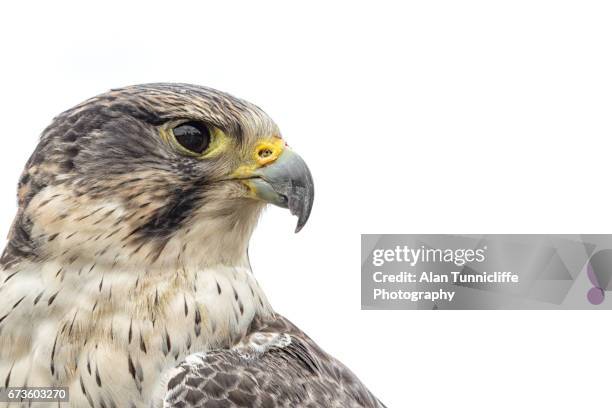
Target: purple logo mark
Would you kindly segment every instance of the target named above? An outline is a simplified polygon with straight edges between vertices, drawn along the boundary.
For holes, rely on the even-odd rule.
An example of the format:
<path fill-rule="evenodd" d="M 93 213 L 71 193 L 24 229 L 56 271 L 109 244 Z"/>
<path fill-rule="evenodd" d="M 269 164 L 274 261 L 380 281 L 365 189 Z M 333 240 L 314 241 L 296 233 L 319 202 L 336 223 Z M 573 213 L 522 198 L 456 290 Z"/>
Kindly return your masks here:
<path fill-rule="evenodd" d="M 594 305 L 599 305 L 604 301 L 605 297 L 605 292 L 600 286 L 600 284 L 591 262 L 589 261 L 587 265 L 587 275 L 591 283 L 594 287 L 590 289 L 587 293 L 587 298 L 590 303 Z"/>

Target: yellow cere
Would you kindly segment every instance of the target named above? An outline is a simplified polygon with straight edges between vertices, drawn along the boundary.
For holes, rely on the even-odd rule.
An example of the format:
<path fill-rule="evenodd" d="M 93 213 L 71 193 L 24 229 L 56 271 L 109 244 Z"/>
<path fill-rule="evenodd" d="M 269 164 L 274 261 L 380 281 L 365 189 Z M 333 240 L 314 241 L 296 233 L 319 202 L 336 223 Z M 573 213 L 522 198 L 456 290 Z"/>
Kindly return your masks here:
<path fill-rule="evenodd" d="M 284 150 L 285 144 L 281 138 L 274 136 L 260 141 L 256 144 L 252 154 L 252 161 L 242 165 L 233 172 L 231 176 L 235 178 L 247 178 L 252 176 L 253 172 L 259 168 L 271 163 L 277 160 Z"/>

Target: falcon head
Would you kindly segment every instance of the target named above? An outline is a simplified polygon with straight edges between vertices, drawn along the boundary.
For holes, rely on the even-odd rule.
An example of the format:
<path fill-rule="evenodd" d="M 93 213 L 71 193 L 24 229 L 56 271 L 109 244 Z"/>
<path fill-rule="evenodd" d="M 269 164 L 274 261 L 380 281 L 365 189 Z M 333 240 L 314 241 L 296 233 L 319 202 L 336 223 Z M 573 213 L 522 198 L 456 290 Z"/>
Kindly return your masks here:
<path fill-rule="evenodd" d="M 68 262 L 102 262 L 116 264 L 192 264 L 199 267 L 216 264 L 235 264 L 245 261 L 248 241 L 261 211 L 268 202 L 286 208 L 298 217 L 296 232 L 304 226 L 312 208 L 314 189 L 311 175 L 303 160 L 286 145 L 275 123 L 257 106 L 213 89 L 185 84 L 147 84 L 117 89 L 93 98 L 59 115 L 44 132 L 19 181 L 18 196 L 19 209 L 9 237 L 9 243 L 1 261 L 5 266 L 25 260 L 38 261 L 59 257 Z"/>

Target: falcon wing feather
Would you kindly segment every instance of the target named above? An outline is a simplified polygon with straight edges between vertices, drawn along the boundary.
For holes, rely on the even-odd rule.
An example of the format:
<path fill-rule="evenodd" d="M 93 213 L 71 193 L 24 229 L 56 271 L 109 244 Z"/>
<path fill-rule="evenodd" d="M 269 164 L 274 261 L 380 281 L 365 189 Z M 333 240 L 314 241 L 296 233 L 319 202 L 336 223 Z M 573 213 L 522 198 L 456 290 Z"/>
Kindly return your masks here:
<path fill-rule="evenodd" d="M 383 404 L 375 398 L 350 370 L 323 351 L 298 329 L 281 316 L 276 315 L 273 320 L 261 324 L 247 335 L 240 343 L 228 350 L 219 350 L 191 355 L 173 371 L 168 381 L 164 407 L 171 408 L 218 408 L 259 407 L 263 408 L 294 407 L 324 408 L 344 407 L 384 408 Z"/>

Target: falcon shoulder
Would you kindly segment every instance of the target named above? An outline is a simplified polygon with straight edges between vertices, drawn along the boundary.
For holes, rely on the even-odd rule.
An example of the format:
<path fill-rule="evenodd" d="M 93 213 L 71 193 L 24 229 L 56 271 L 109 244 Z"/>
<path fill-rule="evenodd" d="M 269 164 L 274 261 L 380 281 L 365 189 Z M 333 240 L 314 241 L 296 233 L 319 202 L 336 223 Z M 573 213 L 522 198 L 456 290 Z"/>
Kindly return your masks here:
<path fill-rule="evenodd" d="M 346 407 L 384 408 L 383 404 L 377 400 L 349 369 L 323 351 L 308 337 L 282 316 L 274 315 L 272 319 L 254 322 L 247 336 L 230 349 L 193 354 L 173 370 L 168 379 L 164 407 L 171 408 L 210 408 L 259 407 L 263 408 L 296 407 L 323 408 Z"/>

